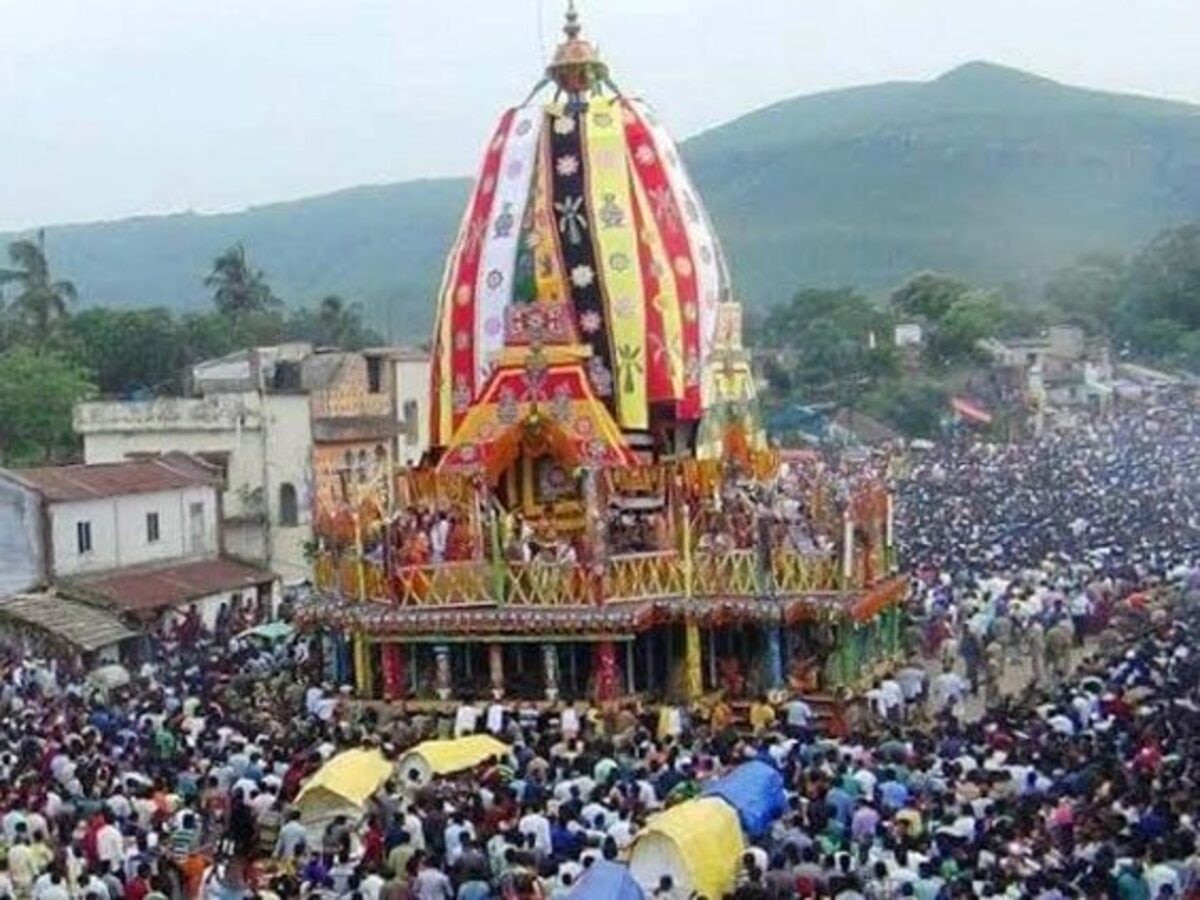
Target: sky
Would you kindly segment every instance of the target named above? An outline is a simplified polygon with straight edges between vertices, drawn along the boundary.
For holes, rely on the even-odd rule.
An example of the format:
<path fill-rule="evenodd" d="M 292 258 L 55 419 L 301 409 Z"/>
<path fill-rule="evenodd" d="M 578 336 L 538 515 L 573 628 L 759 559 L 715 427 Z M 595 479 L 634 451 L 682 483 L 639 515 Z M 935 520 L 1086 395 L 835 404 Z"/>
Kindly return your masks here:
<path fill-rule="evenodd" d="M 565 0 L 1 0 L 0 5 L 0 230 L 177 211 L 226 211 L 368 183 L 470 173 L 501 109 L 524 99 L 558 40 Z M 648 98 L 680 139 L 783 98 L 851 85 L 930 78 L 967 61 L 983 59 L 1027 69 L 1068 83 L 1200 102 L 1199 0 L 579 0 L 586 35 L 598 43 L 621 89 Z"/>

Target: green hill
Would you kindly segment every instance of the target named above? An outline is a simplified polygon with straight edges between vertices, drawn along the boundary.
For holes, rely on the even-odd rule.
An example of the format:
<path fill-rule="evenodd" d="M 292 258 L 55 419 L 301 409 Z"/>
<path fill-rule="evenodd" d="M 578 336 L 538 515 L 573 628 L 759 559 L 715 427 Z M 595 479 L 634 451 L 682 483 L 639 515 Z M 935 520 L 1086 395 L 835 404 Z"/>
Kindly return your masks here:
<path fill-rule="evenodd" d="M 687 141 L 683 150 L 729 251 L 735 279 L 747 301 L 760 305 L 784 299 L 799 285 L 851 284 L 883 291 L 913 271 L 931 268 L 1032 293 L 1047 272 L 1086 250 L 1132 248 L 1164 226 L 1200 217 L 1200 106 L 1083 90 L 991 64 L 971 63 L 927 83 L 891 83 L 796 98 L 755 112 Z M 465 180 L 439 180 L 366 187 L 224 215 L 178 215 L 48 228 L 47 239 L 55 269 L 76 281 L 86 302 L 199 308 L 208 301 L 201 280 L 214 254 L 240 239 L 280 294 L 291 302 L 313 301 L 329 291 L 365 301 L 375 322 L 401 340 L 425 332 L 432 317 L 436 283 L 469 187 Z"/>

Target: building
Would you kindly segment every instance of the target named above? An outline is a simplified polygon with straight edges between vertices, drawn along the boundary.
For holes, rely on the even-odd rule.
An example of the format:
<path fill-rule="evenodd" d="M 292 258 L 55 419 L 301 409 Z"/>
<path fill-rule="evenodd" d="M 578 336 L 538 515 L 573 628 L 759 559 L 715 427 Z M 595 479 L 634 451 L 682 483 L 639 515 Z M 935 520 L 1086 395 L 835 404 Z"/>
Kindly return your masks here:
<path fill-rule="evenodd" d="M 1082 329 L 1071 325 L 1056 325 L 1037 337 L 1004 340 L 984 339 L 978 346 L 990 359 L 997 383 L 1003 386 L 1003 400 L 1020 404 L 1032 413 L 1034 429 L 1039 431 L 1049 419 L 1053 423 L 1071 423 L 1081 415 L 1103 414 L 1109 409 L 1113 398 L 1113 366 L 1109 347 L 1105 341 L 1087 339 Z"/>
<path fill-rule="evenodd" d="M 145 627 L 159 627 L 193 603 L 211 626 L 221 606 L 249 605 L 262 614 L 274 609 L 276 575 L 223 554 L 221 503 L 222 476 L 218 468 L 196 457 L 173 452 L 160 457 L 105 464 L 0 470 L 0 532 L 6 536 L 5 556 L 21 554 L 36 562 L 7 577 L 6 588 L 14 594 L 50 586 L 63 595 L 112 611 Z"/>
<path fill-rule="evenodd" d="M 343 489 L 384 472 L 387 459 L 402 462 L 419 460 L 427 443 L 428 357 L 420 350 L 381 348 L 363 353 L 321 352 L 304 342 L 241 351 L 196 365 L 190 373 L 190 396 L 137 401 L 94 401 L 76 406 L 74 426 L 83 439 L 85 463 L 109 463 L 175 451 L 194 454 L 220 468 L 226 480 L 221 504 L 227 552 L 280 573 L 286 583 L 297 583 L 310 577 L 309 549 L 318 497 L 341 497 Z"/>
<path fill-rule="evenodd" d="M 82 437 L 86 464 L 109 464 L 143 456 L 177 452 L 193 454 L 218 467 L 224 478 L 221 518 L 228 552 L 276 571 L 289 583 L 305 579 L 308 571 L 304 547 L 310 536 L 308 515 L 311 484 L 311 430 L 308 398 L 301 386 L 299 368 L 310 348 L 306 345 L 258 348 L 198 364 L 190 373 L 193 396 L 156 398 L 142 401 L 95 401 L 76 405 L 73 427 Z"/>
<path fill-rule="evenodd" d="M 418 464 L 430 445 L 430 431 L 429 406 L 431 390 L 430 369 L 430 356 L 427 350 L 414 347 L 385 347 L 364 350 L 363 355 L 369 359 L 379 358 L 390 372 L 392 391 L 395 403 L 394 413 L 397 424 L 395 460 L 400 466 L 413 466 Z"/>

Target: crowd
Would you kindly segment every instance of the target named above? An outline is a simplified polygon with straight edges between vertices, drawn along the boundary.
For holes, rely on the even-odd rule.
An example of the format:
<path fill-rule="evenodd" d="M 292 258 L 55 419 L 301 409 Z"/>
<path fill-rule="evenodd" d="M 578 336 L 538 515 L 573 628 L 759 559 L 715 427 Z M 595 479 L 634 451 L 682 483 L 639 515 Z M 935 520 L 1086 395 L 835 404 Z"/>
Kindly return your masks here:
<path fill-rule="evenodd" d="M 1133 416 L 1007 450 L 964 442 L 934 450 L 900 482 L 902 541 L 914 567 L 914 658 L 870 693 L 877 713 L 830 734 L 802 699 L 756 703 L 746 723 L 696 710 L 667 718 L 628 704 L 583 713 L 503 707 L 479 720 L 513 749 L 472 770 L 424 785 L 402 770 L 378 789 L 361 821 L 338 816 L 314 829 L 291 805 L 305 780 L 341 749 L 370 746 L 391 758 L 440 726 L 434 719 L 400 716 L 386 720 L 321 680 L 304 639 L 281 651 L 252 642 L 219 640 L 196 622 L 186 639 L 169 637 L 125 687 L 97 685 L 60 661 L 7 655 L 0 664 L 0 900 L 324 897 L 357 900 L 461 900 L 566 897 L 596 860 L 624 860 L 651 814 L 698 793 L 705 781 L 751 758 L 768 761 L 784 775 L 788 809 L 740 860 L 735 900 L 820 897 L 853 900 L 984 898 L 1163 900 L 1200 896 L 1200 574 L 1196 562 L 1197 418 L 1183 409 L 1158 418 Z M 689 900 L 666 872 L 646 892 L 664 900 Z M 1013 663 L 1040 635 L 1043 669 Z M 1028 677 L 992 679 L 989 671 L 1011 665 Z"/>

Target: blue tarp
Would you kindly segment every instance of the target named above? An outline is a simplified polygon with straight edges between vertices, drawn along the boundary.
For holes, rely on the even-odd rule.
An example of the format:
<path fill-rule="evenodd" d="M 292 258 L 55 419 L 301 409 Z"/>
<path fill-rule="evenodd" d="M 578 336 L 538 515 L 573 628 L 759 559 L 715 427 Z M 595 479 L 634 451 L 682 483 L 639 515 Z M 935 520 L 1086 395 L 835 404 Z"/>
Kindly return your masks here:
<path fill-rule="evenodd" d="M 626 867 L 612 862 L 598 860 L 585 871 L 578 882 L 573 886 L 568 895 L 568 900 L 644 900 L 645 894 Z"/>
<path fill-rule="evenodd" d="M 742 765 L 727 775 L 707 785 L 702 795 L 718 797 L 733 807 L 737 814 L 744 833 L 751 838 L 756 838 L 766 833 L 774 821 L 785 811 L 787 803 L 783 779 L 780 772 L 772 766 L 762 761 L 751 761 Z"/>

